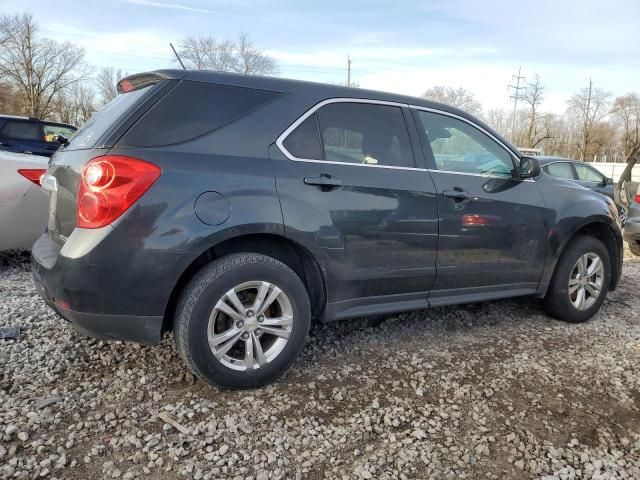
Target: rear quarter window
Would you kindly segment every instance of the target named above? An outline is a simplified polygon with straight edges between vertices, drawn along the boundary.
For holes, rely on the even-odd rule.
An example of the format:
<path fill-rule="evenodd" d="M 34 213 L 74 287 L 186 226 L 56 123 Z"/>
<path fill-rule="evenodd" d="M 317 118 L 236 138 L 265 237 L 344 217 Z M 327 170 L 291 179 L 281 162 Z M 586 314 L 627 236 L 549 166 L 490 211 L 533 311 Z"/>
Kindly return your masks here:
<path fill-rule="evenodd" d="M 179 85 L 168 93 L 148 111 L 137 122 L 123 137 L 117 144 L 123 146 L 160 146 L 184 142 L 221 128 L 281 95 L 277 92 L 191 81 L 182 81 Z"/>

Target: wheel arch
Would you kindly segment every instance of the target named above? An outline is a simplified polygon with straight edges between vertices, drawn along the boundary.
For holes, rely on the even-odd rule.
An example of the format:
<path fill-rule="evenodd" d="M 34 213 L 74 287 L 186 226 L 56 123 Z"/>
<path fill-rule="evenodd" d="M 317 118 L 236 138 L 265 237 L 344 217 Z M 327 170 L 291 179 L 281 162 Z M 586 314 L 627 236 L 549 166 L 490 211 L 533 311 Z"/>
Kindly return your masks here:
<path fill-rule="evenodd" d="M 193 276 L 203 267 L 212 261 L 233 253 L 259 253 L 277 259 L 289 267 L 300 277 L 308 292 L 311 305 L 312 317 L 317 319 L 323 313 L 326 303 L 326 296 L 325 275 L 320 265 L 311 252 L 303 246 L 283 236 L 276 234 L 257 233 L 240 235 L 220 241 L 203 252 L 190 263 L 180 276 L 173 288 L 165 309 L 163 321 L 163 332 L 172 330 L 175 311 L 180 295 Z"/>
<path fill-rule="evenodd" d="M 544 287 L 538 294 L 539 297 L 544 297 L 555 273 L 560 259 L 569 246 L 577 236 L 584 235 L 596 238 L 602 242 L 609 253 L 611 262 L 611 276 L 609 288 L 612 291 L 616 289 L 621 273 L 623 252 L 621 235 L 607 222 L 602 220 L 590 221 L 576 228 L 573 232 L 561 246 L 554 257 L 551 272 L 546 283 L 544 281 Z"/>

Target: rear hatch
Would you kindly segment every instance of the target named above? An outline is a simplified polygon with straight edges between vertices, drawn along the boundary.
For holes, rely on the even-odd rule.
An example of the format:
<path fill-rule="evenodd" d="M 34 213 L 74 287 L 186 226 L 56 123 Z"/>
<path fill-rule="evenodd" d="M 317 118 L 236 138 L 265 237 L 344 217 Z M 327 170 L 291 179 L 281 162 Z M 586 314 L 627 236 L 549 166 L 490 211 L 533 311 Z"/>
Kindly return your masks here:
<path fill-rule="evenodd" d="M 118 86 L 120 94 L 101 109 L 74 134 L 66 147 L 59 149 L 50 160 L 47 176 L 56 180 L 45 181 L 44 188 L 49 191 L 50 199 L 48 230 L 50 238 L 61 246 L 76 227 L 77 204 L 80 179 L 83 167 L 89 160 L 105 154 L 124 132 L 152 105 L 178 81 L 168 80 L 161 74 L 152 73 L 131 76 L 121 81 Z"/>
<path fill-rule="evenodd" d="M 616 202 L 628 209 L 633 202 L 638 191 L 638 187 L 640 184 L 640 162 L 639 164 L 637 156 L 635 159 L 630 160 L 615 187 L 614 193 Z M 638 166 L 636 169 L 636 163 Z"/>

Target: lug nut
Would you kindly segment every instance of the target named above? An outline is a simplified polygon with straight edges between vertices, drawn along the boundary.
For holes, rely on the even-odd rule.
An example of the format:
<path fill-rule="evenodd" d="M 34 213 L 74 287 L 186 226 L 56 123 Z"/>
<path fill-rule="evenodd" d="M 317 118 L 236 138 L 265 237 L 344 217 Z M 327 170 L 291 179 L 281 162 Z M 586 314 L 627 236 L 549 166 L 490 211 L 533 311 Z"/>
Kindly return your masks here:
<path fill-rule="evenodd" d="M 262 329 L 259 328 L 255 330 L 255 334 L 258 336 L 259 336 L 263 333 Z"/>
<path fill-rule="evenodd" d="M 260 315 L 257 320 L 257 321 L 261 323 L 262 322 L 263 322 L 265 318 L 264 315 Z"/>
<path fill-rule="evenodd" d="M 252 317 L 254 316 L 254 312 L 251 310 L 247 310 L 246 315 L 248 317 Z"/>
<path fill-rule="evenodd" d="M 236 323 L 236 327 L 238 328 L 242 328 L 244 327 L 244 323 L 243 321 L 239 321 Z"/>
<path fill-rule="evenodd" d="M 241 338 L 246 340 L 247 339 L 249 338 L 249 334 L 246 332 L 242 334 L 241 337 Z"/>

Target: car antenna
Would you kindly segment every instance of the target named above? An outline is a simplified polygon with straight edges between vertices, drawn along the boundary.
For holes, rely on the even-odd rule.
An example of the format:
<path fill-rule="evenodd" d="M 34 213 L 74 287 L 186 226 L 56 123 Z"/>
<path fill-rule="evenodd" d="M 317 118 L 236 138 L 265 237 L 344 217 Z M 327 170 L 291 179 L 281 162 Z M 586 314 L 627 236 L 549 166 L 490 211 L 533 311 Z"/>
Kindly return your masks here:
<path fill-rule="evenodd" d="M 186 68 L 178 54 L 172 43 L 170 41 L 170 46 L 174 53 L 181 66 L 182 66 L 183 70 L 186 70 Z"/>

